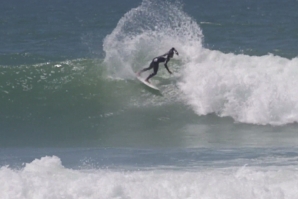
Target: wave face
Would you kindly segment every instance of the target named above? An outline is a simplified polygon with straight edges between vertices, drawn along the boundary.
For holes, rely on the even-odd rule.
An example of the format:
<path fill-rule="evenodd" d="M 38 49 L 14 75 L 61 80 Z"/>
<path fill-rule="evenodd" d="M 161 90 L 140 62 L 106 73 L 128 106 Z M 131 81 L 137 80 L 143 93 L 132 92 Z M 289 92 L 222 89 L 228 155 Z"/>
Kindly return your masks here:
<path fill-rule="evenodd" d="M 250 56 L 242 54 L 224 53 L 219 51 L 206 49 L 202 46 L 203 34 L 198 24 L 182 10 L 181 4 L 177 3 L 150 1 L 143 1 L 141 5 L 125 14 L 118 23 L 116 28 L 104 40 L 105 61 L 111 76 L 124 79 L 133 78 L 134 72 L 148 66 L 152 58 L 165 52 L 173 46 L 180 52 L 179 62 L 174 62 L 173 67 L 175 72 L 182 74 L 177 81 L 180 90 L 183 94 L 184 103 L 190 106 L 199 116 L 213 113 L 221 117 L 232 117 L 236 122 L 265 125 L 283 125 L 298 121 L 298 96 L 295 91 L 297 71 L 296 67 L 298 60 L 279 57 L 270 54 L 261 56 Z"/>

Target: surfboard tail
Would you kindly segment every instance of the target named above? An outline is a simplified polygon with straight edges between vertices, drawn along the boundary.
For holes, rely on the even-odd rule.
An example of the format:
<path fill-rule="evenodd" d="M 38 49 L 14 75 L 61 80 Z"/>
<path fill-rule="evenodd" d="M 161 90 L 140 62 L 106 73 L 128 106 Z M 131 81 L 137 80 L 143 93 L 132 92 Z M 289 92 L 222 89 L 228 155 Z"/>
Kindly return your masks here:
<path fill-rule="evenodd" d="M 139 76 L 136 76 L 139 81 L 140 81 L 147 86 L 151 88 L 159 91 L 159 89 L 154 85 L 149 82 L 146 81 L 146 80 Z"/>

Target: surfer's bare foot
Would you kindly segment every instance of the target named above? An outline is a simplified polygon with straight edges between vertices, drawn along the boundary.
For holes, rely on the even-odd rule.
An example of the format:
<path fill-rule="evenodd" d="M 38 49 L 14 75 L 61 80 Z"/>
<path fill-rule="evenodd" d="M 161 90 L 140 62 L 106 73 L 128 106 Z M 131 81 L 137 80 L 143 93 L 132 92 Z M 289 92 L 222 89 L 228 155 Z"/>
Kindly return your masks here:
<path fill-rule="evenodd" d="M 145 81 L 150 84 L 151 84 L 151 83 L 147 78 Z"/>

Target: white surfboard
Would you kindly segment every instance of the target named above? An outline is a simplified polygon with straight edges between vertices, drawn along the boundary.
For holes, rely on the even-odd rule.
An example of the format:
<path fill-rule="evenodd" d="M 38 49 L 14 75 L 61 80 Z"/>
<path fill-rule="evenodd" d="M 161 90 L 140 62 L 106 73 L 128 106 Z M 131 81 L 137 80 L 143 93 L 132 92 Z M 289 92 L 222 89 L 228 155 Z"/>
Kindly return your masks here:
<path fill-rule="evenodd" d="M 137 77 L 136 75 L 137 79 L 147 86 L 155 90 L 159 90 L 158 91 L 160 90 L 155 86 L 152 84 L 147 82 L 141 77 L 137 75 Z"/>

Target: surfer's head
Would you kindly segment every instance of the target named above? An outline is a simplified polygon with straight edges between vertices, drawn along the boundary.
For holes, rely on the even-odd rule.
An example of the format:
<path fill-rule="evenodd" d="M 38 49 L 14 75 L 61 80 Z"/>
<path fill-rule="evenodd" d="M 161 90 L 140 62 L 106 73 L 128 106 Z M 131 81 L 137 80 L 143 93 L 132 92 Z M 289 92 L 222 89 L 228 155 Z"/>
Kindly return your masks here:
<path fill-rule="evenodd" d="M 176 55 L 179 55 L 177 50 L 173 47 L 174 48 L 171 48 L 168 54 L 168 56 L 172 58 L 174 54 L 175 51 Z"/>

